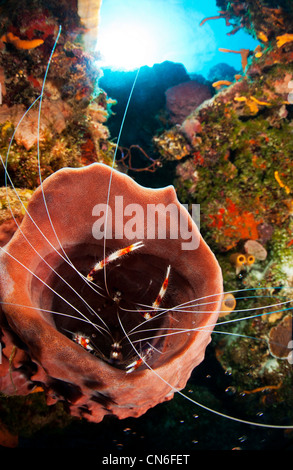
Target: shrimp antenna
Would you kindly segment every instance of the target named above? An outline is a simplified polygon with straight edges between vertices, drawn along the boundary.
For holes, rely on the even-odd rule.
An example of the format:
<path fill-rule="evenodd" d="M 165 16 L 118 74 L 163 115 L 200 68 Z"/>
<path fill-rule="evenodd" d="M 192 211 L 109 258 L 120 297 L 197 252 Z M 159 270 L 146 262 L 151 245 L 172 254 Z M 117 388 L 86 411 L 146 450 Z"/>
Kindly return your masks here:
<path fill-rule="evenodd" d="M 108 212 L 109 202 L 110 196 L 111 186 L 113 171 L 117 155 L 119 144 L 121 137 L 126 117 L 129 107 L 133 94 L 136 84 L 140 70 L 138 67 L 135 77 L 128 99 L 123 116 L 118 136 L 112 164 L 110 176 L 109 181 L 107 198 L 105 219 L 104 230 L 104 248 L 103 246 L 104 254 L 104 260 L 106 257 L 106 234 L 107 230 Z M 107 284 L 106 271 L 106 265 L 104 265 L 104 279 L 105 289 L 108 295 L 110 296 Z"/>

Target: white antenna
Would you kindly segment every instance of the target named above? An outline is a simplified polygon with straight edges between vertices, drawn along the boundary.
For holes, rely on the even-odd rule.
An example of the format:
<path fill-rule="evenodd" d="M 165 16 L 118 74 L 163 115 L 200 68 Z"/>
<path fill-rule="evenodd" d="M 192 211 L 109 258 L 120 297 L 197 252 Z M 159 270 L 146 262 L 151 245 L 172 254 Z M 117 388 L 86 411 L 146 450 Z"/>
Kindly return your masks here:
<path fill-rule="evenodd" d="M 107 231 L 108 211 L 109 203 L 111 187 L 112 177 L 118 149 L 124 124 L 134 90 L 138 77 L 140 70 L 138 67 L 135 77 L 129 96 L 123 116 L 118 136 L 117 141 L 116 148 L 114 154 L 111 170 L 108 189 L 106 209 L 104 229 L 104 260 L 106 257 L 106 235 Z M 110 297 L 107 285 L 106 272 L 106 264 L 104 267 L 104 280 L 106 292 Z"/>

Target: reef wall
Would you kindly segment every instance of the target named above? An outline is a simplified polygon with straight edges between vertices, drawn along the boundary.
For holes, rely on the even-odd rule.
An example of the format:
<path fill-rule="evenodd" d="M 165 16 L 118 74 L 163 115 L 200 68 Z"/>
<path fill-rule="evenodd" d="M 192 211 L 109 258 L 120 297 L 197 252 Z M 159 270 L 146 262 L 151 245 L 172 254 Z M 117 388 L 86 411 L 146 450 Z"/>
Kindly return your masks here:
<path fill-rule="evenodd" d="M 110 112 L 111 102 L 98 86 L 100 72 L 97 67 L 94 53 L 84 48 L 84 34 L 89 31 L 79 17 L 76 1 L 66 2 L 26 0 L 20 4 L 14 1 L 7 2 L 1 7 L 0 40 L 0 69 L 2 100 L 0 111 L 1 141 L 1 154 L 6 155 L 8 143 L 19 121 L 30 106 L 32 107 L 19 126 L 9 153 L 7 168 L 13 175 L 14 185 L 34 189 L 40 183 L 37 168 L 37 141 L 39 136 L 41 175 L 44 178 L 58 169 L 67 166 L 77 167 L 96 161 L 106 162 L 110 159 L 104 144 L 110 135 L 105 124 Z M 41 120 L 38 130 L 38 122 L 40 99 L 32 106 L 33 102 L 40 96 L 49 59 L 53 51 L 41 105 Z M 60 26 L 62 27 L 57 46 L 53 48 Z"/>
<path fill-rule="evenodd" d="M 0 70 L 1 92 L 0 121 L 0 151 L 6 167 L 15 187 L 26 189 L 24 202 L 28 200 L 32 191 L 48 176 L 63 167 L 80 167 L 95 162 L 108 163 L 112 161 L 114 147 L 109 141 L 109 133 L 106 122 L 111 112 L 112 100 L 99 88 L 98 81 L 101 74 L 96 64 L 96 57 L 92 47 L 86 48 L 89 44 L 89 38 L 97 28 L 98 18 L 90 18 L 92 29 L 89 27 L 87 15 L 94 14 L 98 17 L 98 10 L 92 13 L 85 4 L 91 2 L 67 2 L 26 0 L 20 3 L 12 0 L 1 5 L 0 28 Z M 10 209 L 20 219 L 21 215 L 17 198 L 10 192 L 10 207 L 7 202 L 6 191 L 2 191 L 1 196 L 2 209 L 0 223 L 6 222 L 0 230 L 0 237 L 6 240 L 11 222 Z M 3 164 L 0 169 L 1 183 L 4 187 L 5 175 Z M 81 19 L 78 13 L 84 13 Z M 45 74 L 46 81 L 43 89 Z"/>
<path fill-rule="evenodd" d="M 263 305 L 261 297 L 268 288 L 278 301 L 284 302 L 274 314 L 260 316 L 242 326 L 241 322 L 232 330 L 252 337 L 261 337 L 262 341 L 221 339 L 216 346 L 218 359 L 226 370 L 233 370 L 237 379 L 237 390 L 261 390 L 284 386 L 284 397 L 292 402 L 292 367 L 288 360 L 290 352 L 289 342 L 292 337 L 292 314 L 286 310 L 293 297 L 293 141 L 292 137 L 293 127 L 293 8 L 291 2 L 234 2 L 218 0 L 217 4 L 221 9 L 217 18 L 205 18 L 202 23 L 219 18 L 225 18 L 229 34 L 235 34 L 242 27 L 261 42 L 255 51 L 243 49 L 236 51 L 223 49 L 223 53 L 240 53 L 242 60 L 243 73 L 236 75 L 233 81 L 219 80 L 214 83 L 215 96 L 191 113 L 180 126 L 172 127 L 153 139 L 163 159 L 177 161 L 175 184 L 180 200 L 186 203 L 198 203 L 201 207 L 201 232 L 216 254 L 223 271 L 225 290 L 252 289 L 258 300 L 237 300 L 237 309 L 250 307 L 257 314 L 256 308 Z M 283 345 L 283 353 L 275 351 L 272 344 L 273 328 L 279 328 L 283 336 L 278 342 Z M 247 361 L 252 365 L 247 372 Z"/>

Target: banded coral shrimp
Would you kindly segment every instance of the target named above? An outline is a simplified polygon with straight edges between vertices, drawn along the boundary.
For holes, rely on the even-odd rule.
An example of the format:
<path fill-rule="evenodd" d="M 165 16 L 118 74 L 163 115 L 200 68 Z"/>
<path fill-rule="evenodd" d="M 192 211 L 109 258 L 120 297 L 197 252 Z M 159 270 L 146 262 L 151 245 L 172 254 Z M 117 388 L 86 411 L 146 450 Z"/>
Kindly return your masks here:
<path fill-rule="evenodd" d="M 154 310 L 154 306 L 149 299 L 155 302 L 161 287 L 164 283 L 164 274 L 166 279 L 165 271 L 158 268 L 158 272 L 162 272 L 162 276 L 158 276 L 156 282 L 152 277 L 147 280 L 146 284 L 149 296 L 144 300 L 143 296 L 140 292 L 140 300 L 135 302 L 136 307 L 133 312 L 137 318 L 137 314 L 142 313 L 139 318 L 143 318 L 151 325 L 146 338 L 145 331 L 139 328 L 142 325 L 146 326 L 146 322 L 141 322 L 137 323 L 137 319 L 131 327 L 125 328 L 125 320 L 122 315 L 123 309 L 126 309 L 122 305 L 119 290 L 115 289 L 115 272 L 118 265 L 112 263 L 118 260 L 119 256 L 112 260 L 109 264 L 110 269 L 107 273 L 107 288 L 103 291 L 97 292 L 103 303 L 105 300 L 105 292 L 112 289 L 112 296 L 111 300 L 113 308 L 117 311 L 117 303 L 121 310 L 117 319 L 123 334 L 122 338 L 127 340 L 127 351 L 123 355 L 129 358 L 126 364 L 131 368 L 133 363 L 136 366 L 143 362 L 142 366 L 151 370 L 155 376 L 157 373 L 155 368 L 154 370 L 148 356 L 150 349 L 160 357 L 164 353 L 154 344 L 150 343 L 151 339 L 150 336 L 155 331 L 161 333 L 156 336 L 166 337 L 179 336 L 183 334 L 188 334 L 192 332 L 192 328 L 186 328 L 180 329 L 175 319 L 175 326 L 172 332 L 169 325 L 167 336 L 163 333 L 166 327 L 161 323 L 156 328 L 153 323 L 161 318 L 170 317 L 173 313 L 183 312 L 189 314 L 191 307 L 196 308 L 200 306 L 213 305 L 213 302 L 209 302 L 209 297 L 203 298 L 197 298 L 169 306 L 163 305 L 158 307 L 155 315 L 153 315 Z M 109 341 L 107 355 L 107 360 L 111 355 L 111 353 L 120 353 L 121 341 L 115 339 L 113 335 L 109 335 L 109 324 L 100 315 L 96 318 L 97 313 L 89 302 L 85 307 L 85 313 L 75 306 L 74 309 L 74 319 L 77 323 L 76 333 L 82 330 L 82 336 L 74 338 L 78 343 L 80 339 L 87 340 L 89 337 L 86 330 L 87 328 L 91 333 L 93 326 L 95 330 L 94 335 L 108 336 Z M 97 285 L 99 285 L 99 281 L 95 283 L 93 291 L 92 279 L 88 279 L 76 266 L 72 261 L 66 250 L 62 250 L 63 246 L 61 240 L 57 241 L 64 256 L 63 260 L 67 264 L 69 263 L 77 277 L 76 278 L 80 286 L 80 279 L 86 283 L 83 289 L 89 289 L 96 294 Z M 54 288 L 56 294 L 59 292 L 58 299 L 67 304 L 71 310 L 72 304 L 68 305 L 68 301 L 64 293 L 63 283 L 61 289 L 62 294 L 58 290 L 58 286 Z M 261 427 L 270 427 L 270 424 L 260 423 L 235 418 L 235 420 L 246 424 L 258 425 Z M 99 252 L 95 253 L 95 257 L 99 259 L 106 260 L 105 244 Z M 64 311 L 64 305 L 52 312 L 56 317 L 70 314 Z M 173 266 L 171 266 L 170 276 L 170 289 L 174 289 L 174 285 L 176 281 L 173 271 Z M 188 397 L 188 399 L 192 404 L 199 405 L 197 401 L 189 398 L 190 396 L 175 389 L 174 391 L 178 392 L 184 398 Z M 140 329 L 141 337 L 132 339 L 134 331 Z M 130 253 L 128 258 L 130 263 L 135 263 L 135 257 Z M 42 279 L 36 273 L 32 273 L 37 282 L 42 282 Z M 57 275 L 58 279 L 63 282 L 62 270 Z M 41 191 L 46 200 L 46 192 L 42 192 L 45 187 L 41 182 Z M 71 281 L 67 287 L 71 292 L 73 287 Z M 104 264 L 101 274 L 103 276 L 105 272 L 105 267 L 106 263 L 102 263 Z M 230 417 L 222 413 L 217 413 L 224 418 Z M 122 263 L 123 256 L 121 258 L 121 264 L 126 272 L 126 268 Z M 131 311 L 130 305 L 128 305 L 127 312 Z M 284 424 L 284 428 L 288 429 L 291 427 Z M 145 351 L 141 344 L 145 342 Z M 130 375 L 137 372 L 134 370 L 129 373 Z M 151 318 L 144 318 L 149 313 Z M 87 317 L 90 309 L 90 316 L 91 320 Z M 277 303 L 275 305 L 277 308 L 281 304 Z M 160 375 L 159 380 L 165 380 Z M 282 426 L 276 425 L 276 428 L 282 428 Z M 168 289 L 166 290 L 166 298 L 167 300 Z M 92 267 L 92 258 L 89 264 Z M 50 224 L 55 225 L 51 219 Z M 207 411 L 212 411 L 208 406 Z M 133 305 L 133 299 L 129 304 Z M 208 310 L 204 310 L 204 313 L 208 313 Z M 78 294 L 79 300 L 83 301 Z M 46 309 L 42 308 L 44 314 Z M 48 268 L 53 269 L 49 264 Z M 212 297 L 218 294 L 211 294 Z M 102 323 L 98 325 L 98 320 Z M 271 307 L 268 304 L 266 308 Z M 213 327 L 213 324 L 207 328 Z M 85 344 L 89 344 L 86 340 Z M 76 314 L 80 315 L 77 318 Z M 102 276 L 104 282 L 105 280 Z"/>

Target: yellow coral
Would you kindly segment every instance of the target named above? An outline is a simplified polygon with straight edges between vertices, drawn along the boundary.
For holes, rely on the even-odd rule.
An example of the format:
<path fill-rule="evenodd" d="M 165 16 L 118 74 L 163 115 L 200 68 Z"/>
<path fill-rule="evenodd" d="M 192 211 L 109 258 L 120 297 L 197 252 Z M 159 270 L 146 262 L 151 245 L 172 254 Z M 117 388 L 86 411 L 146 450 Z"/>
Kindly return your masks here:
<path fill-rule="evenodd" d="M 250 266 L 255 263 L 255 257 L 251 254 L 247 254 L 245 255 L 246 257 L 246 265 Z"/>
<path fill-rule="evenodd" d="M 247 98 L 243 96 L 238 97 L 237 95 L 234 99 L 235 101 L 242 102 L 246 102 L 247 100 Z"/>
<path fill-rule="evenodd" d="M 220 80 L 218 81 L 213 83 L 212 86 L 215 88 L 219 88 L 223 86 L 229 86 L 233 83 L 227 80 Z"/>
<path fill-rule="evenodd" d="M 261 101 L 254 97 L 255 96 L 250 96 L 249 98 L 242 96 L 237 96 L 233 99 L 236 101 L 241 102 L 246 102 L 246 103 L 250 110 L 251 114 L 256 114 L 259 110 L 259 106 L 271 106 L 271 103 L 265 102 L 266 101 Z"/>
<path fill-rule="evenodd" d="M 262 57 L 263 54 L 262 49 L 260 45 L 259 45 L 255 48 L 254 53 L 256 58 L 258 58 Z"/>
<path fill-rule="evenodd" d="M 258 35 L 258 38 L 263 42 L 268 42 L 268 38 L 266 34 L 262 32 L 261 31 Z"/>
<path fill-rule="evenodd" d="M 236 269 L 236 273 L 239 274 L 243 268 L 244 269 L 245 267 L 249 267 L 251 266 L 255 263 L 255 259 L 254 255 L 250 254 L 235 253 L 230 256 L 230 261 L 232 265 L 234 265 Z"/>
<path fill-rule="evenodd" d="M 235 253 L 230 256 L 230 262 L 238 269 L 242 267 L 246 262 L 246 258 L 244 254 L 240 253 Z"/>
<path fill-rule="evenodd" d="M 271 106 L 271 103 L 265 102 L 266 101 L 261 101 L 256 98 L 252 96 L 250 98 L 256 103 L 263 106 Z"/>
<path fill-rule="evenodd" d="M 242 97 L 235 97 L 234 100 L 240 102 L 246 102 L 246 103 L 250 110 L 251 114 L 257 114 L 257 113 L 259 110 L 257 103 L 250 99 L 246 97 L 240 96 Z"/>
<path fill-rule="evenodd" d="M 257 114 L 259 110 L 259 108 L 257 104 L 257 103 L 252 100 L 247 100 L 247 104 L 250 110 L 251 114 Z"/>
<path fill-rule="evenodd" d="M 13 126 L 11 122 L 7 121 L 3 126 L 1 132 L 1 134 L 3 138 L 6 137 L 7 133 L 8 132 L 13 129 Z"/>
<path fill-rule="evenodd" d="M 279 48 L 281 47 L 285 44 L 289 42 L 293 42 L 293 34 L 289 34 L 287 33 L 285 34 L 277 37 L 277 47 Z"/>
<path fill-rule="evenodd" d="M 290 188 L 283 183 L 280 178 L 279 173 L 278 171 L 275 171 L 274 174 L 276 180 L 280 186 L 280 187 L 285 189 L 286 193 L 286 194 L 290 194 L 291 191 Z"/>
<path fill-rule="evenodd" d="M 236 300 L 233 294 L 231 293 L 226 293 L 224 296 L 222 303 L 220 312 L 219 316 L 220 318 L 229 314 L 235 309 L 236 305 Z"/>
<path fill-rule="evenodd" d="M 21 39 L 13 34 L 13 33 L 9 32 L 1 37 L 1 41 L 12 44 L 18 49 L 24 49 L 26 50 L 33 49 L 43 44 L 44 42 L 42 39 L 24 40 Z"/>

